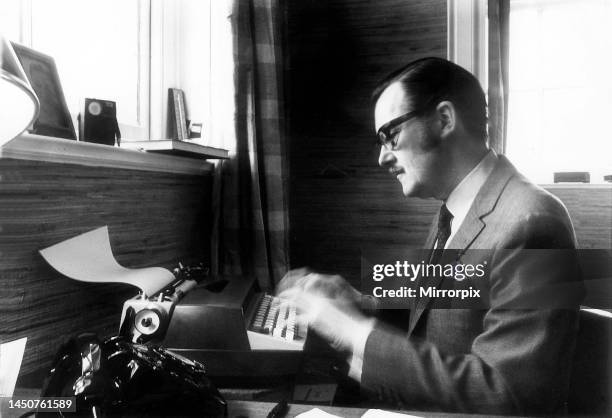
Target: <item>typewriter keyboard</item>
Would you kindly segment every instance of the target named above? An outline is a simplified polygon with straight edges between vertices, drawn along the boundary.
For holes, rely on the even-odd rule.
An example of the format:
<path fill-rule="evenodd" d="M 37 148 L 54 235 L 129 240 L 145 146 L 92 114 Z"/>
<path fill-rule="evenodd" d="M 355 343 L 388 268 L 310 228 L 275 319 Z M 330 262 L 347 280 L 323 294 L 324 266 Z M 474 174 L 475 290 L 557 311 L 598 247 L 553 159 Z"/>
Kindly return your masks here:
<path fill-rule="evenodd" d="M 299 327 L 296 318 L 296 309 L 286 304 L 281 304 L 278 298 L 265 294 L 261 299 L 256 309 L 250 327 L 249 325 L 250 336 L 256 333 L 263 336 L 272 337 L 270 344 L 274 345 L 273 340 L 280 342 L 279 346 L 272 347 L 275 349 L 283 349 L 283 342 L 289 343 L 286 349 L 300 349 L 304 342 L 306 330 Z M 252 346 L 254 341 L 250 338 Z M 293 345 L 297 343 L 297 348 Z"/>
<path fill-rule="evenodd" d="M 261 300 L 252 323 L 251 330 L 265 334 L 269 334 L 274 337 L 278 337 L 290 341 L 294 340 L 297 333 L 296 311 L 294 307 L 290 307 L 287 305 L 281 305 L 278 299 L 270 295 L 265 294 Z"/>

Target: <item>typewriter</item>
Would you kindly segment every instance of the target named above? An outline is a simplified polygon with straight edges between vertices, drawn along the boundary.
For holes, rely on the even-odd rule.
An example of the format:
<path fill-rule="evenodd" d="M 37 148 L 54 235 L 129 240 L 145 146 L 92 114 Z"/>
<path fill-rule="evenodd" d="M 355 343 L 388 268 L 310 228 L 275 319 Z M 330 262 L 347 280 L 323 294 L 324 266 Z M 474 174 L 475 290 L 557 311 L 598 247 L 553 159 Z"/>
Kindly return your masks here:
<path fill-rule="evenodd" d="M 119 334 L 128 337 L 135 343 L 158 344 L 179 355 L 207 364 L 207 375 L 223 377 L 244 377 L 292 375 L 298 371 L 306 338 L 307 328 L 297 325 L 295 308 L 279 303 L 277 298 L 259 291 L 256 279 L 236 276 L 208 277 L 206 268 L 201 266 L 191 267 L 180 266 L 173 271 L 177 280 L 149 298 L 141 294 L 124 302 Z"/>
<path fill-rule="evenodd" d="M 138 287 L 140 294 L 124 302 L 118 336 L 131 343 L 168 349 L 174 353 L 205 365 L 207 375 L 232 377 L 285 375 L 297 372 L 306 338 L 306 328 L 300 329 L 295 322 L 295 312 L 277 303 L 275 299 L 260 292 L 255 278 L 237 277 L 210 277 L 204 265 L 185 267 L 180 264 L 172 271 L 159 267 L 132 269 L 121 266 L 113 256 L 107 227 L 101 227 L 40 250 L 41 255 L 57 271 L 74 280 L 98 283 L 123 283 Z"/>

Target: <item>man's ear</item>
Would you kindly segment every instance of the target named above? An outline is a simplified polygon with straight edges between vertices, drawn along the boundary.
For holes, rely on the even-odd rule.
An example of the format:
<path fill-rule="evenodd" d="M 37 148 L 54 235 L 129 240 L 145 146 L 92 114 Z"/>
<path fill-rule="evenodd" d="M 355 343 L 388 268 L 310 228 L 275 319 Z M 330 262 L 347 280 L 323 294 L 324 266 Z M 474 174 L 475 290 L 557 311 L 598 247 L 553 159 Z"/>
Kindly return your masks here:
<path fill-rule="evenodd" d="M 456 109 L 453 103 L 449 101 L 442 101 L 437 105 L 436 109 L 436 113 L 438 125 L 441 138 L 445 138 L 456 130 L 457 124 L 458 123 Z"/>

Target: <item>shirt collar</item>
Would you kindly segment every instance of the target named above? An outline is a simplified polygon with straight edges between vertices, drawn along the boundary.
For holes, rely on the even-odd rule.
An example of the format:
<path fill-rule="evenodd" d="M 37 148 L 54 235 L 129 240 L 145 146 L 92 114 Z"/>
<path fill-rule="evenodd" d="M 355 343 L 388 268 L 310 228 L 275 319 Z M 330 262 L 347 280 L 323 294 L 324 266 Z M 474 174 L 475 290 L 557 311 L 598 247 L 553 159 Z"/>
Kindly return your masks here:
<path fill-rule="evenodd" d="M 497 156 L 491 149 L 470 172 L 453 190 L 450 194 L 445 203 L 448 209 L 452 213 L 453 217 L 451 228 L 451 236 L 448 241 L 449 242 L 461 225 L 474 201 L 479 191 L 484 184 L 496 165 L 497 160 Z"/>

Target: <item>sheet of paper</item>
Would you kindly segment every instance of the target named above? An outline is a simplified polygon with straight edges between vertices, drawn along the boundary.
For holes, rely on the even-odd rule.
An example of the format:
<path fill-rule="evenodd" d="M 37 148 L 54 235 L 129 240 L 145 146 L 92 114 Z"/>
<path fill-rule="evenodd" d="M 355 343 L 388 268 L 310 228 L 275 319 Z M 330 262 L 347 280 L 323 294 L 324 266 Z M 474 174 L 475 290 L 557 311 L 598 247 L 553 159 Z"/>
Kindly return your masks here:
<path fill-rule="evenodd" d="M 24 354 L 27 338 L 21 338 L 21 339 L 1 344 L 0 345 L 0 397 L 12 397 Z"/>
<path fill-rule="evenodd" d="M 69 239 L 39 251 L 47 262 L 59 272 L 72 279 L 85 282 L 104 283 L 126 283 L 140 288 L 146 296 L 150 296 L 163 288 L 174 280 L 174 275 L 169 270 L 159 267 L 153 267 L 137 269 L 128 269 L 118 264 L 112 253 L 107 225 L 105 226 Z"/>
<path fill-rule="evenodd" d="M 423 418 L 418 416 L 406 414 L 395 412 L 391 412 L 378 409 L 370 409 L 363 414 L 361 418 Z"/>
<path fill-rule="evenodd" d="M 314 408 L 306 412 L 300 414 L 295 417 L 297 418 L 341 418 L 336 415 L 330 414 L 318 408 Z"/>

